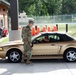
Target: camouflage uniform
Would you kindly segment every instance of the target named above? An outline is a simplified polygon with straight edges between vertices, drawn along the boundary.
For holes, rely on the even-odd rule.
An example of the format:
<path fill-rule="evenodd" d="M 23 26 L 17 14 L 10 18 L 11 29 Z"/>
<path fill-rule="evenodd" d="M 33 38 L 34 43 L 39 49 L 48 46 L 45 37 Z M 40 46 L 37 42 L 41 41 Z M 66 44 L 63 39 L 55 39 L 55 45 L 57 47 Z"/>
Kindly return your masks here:
<path fill-rule="evenodd" d="M 31 45 L 30 47 L 31 41 L 31 30 L 29 26 L 25 26 L 27 27 L 23 27 L 22 30 L 22 39 L 24 43 L 24 51 L 22 57 L 23 60 L 26 55 L 27 55 L 27 60 L 30 60 L 31 58 Z"/>

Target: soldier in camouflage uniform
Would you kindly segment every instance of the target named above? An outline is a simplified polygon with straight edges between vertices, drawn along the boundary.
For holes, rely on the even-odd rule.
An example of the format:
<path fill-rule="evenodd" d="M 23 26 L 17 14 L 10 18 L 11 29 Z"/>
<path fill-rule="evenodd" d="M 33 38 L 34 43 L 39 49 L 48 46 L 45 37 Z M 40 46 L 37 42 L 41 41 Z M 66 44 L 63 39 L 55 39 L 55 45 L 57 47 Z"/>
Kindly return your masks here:
<path fill-rule="evenodd" d="M 22 62 L 24 62 L 24 59 L 27 54 L 27 59 L 26 64 L 30 64 L 30 60 L 32 55 L 31 52 L 32 50 L 31 45 L 32 47 L 31 38 L 31 27 L 33 26 L 34 22 L 33 20 L 29 20 L 29 24 L 26 26 L 22 28 L 22 39 L 24 43 L 23 47 L 24 45 L 24 51 L 22 57 Z"/>

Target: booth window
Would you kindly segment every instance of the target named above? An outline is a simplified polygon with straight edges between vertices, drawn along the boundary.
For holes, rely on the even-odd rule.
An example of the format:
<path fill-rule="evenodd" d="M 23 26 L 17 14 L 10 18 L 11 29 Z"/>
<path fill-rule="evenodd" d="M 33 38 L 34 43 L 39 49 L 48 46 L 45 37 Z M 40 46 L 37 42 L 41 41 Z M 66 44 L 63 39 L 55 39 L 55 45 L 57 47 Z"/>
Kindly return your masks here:
<path fill-rule="evenodd" d="M 4 8 L 3 11 L 6 11 Z"/>

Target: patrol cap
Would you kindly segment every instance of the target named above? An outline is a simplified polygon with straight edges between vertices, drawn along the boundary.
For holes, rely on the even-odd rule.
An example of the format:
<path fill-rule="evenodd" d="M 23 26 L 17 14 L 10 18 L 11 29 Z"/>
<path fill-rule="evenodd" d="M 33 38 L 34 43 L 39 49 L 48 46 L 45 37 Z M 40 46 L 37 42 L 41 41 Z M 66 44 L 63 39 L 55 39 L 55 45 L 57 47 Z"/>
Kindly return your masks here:
<path fill-rule="evenodd" d="M 34 20 L 32 19 L 28 21 L 29 25 L 31 23 L 34 23 Z"/>

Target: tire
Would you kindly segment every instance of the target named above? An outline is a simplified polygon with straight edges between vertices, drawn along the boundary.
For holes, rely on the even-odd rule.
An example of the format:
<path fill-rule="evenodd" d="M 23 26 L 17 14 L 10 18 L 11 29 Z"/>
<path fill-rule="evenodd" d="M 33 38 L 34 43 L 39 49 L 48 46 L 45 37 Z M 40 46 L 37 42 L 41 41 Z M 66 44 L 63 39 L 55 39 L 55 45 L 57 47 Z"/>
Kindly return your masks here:
<path fill-rule="evenodd" d="M 21 58 L 22 55 L 20 51 L 16 50 L 11 50 L 10 52 L 9 50 L 8 56 L 8 60 L 11 62 L 16 63 L 21 61 L 22 57 Z"/>
<path fill-rule="evenodd" d="M 63 56 L 65 61 L 71 62 L 75 62 L 76 60 L 76 49 L 68 49 L 68 50 L 64 52 L 64 56 Z"/>

